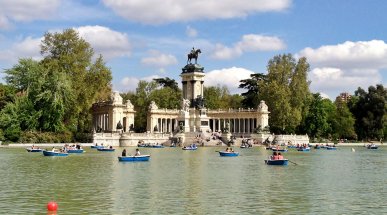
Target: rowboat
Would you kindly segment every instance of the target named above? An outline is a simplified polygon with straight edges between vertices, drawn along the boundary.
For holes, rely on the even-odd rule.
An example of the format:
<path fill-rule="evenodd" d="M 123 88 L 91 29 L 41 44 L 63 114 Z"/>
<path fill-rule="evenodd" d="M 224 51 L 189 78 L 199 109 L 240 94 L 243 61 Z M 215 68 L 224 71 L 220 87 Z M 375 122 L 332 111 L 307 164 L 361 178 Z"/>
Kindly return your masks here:
<path fill-rule="evenodd" d="M 198 148 L 196 144 L 190 144 L 189 146 L 185 146 L 181 149 L 184 150 L 197 150 L 197 148 Z"/>
<path fill-rule="evenodd" d="M 269 159 L 264 161 L 266 162 L 265 163 L 268 165 L 284 165 L 282 166 L 288 165 L 288 159 L 277 160 L 273 160 Z"/>
<path fill-rule="evenodd" d="M 328 150 L 337 150 L 337 148 L 335 147 L 329 146 L 325 148 Z"/>
<path fill-rule="evenodd" d="M 314 149 L 320 149 L 321 147 L 322 146 L 316 145 L 315 144 Z"/>
<path fill-rule="evenodd" d="M 91 148 L 96 148 L 94 149 L 103 148 L 105 147 L 101 145 L 92 145 Z"/>
<path fill-rule="evenodd" d="M 27 148 L 25 149 L 29 152 L 42 152 L 43 150 L 44 149 L 36 148 Z"/>
<path fill-rule="evenodd" d="M 118 160 L 121 162 L 132 162 L 145 161 L 149 161 L 150 157 L 150 155 L 142 155 L 138 156 L 122 156 L 118 157 Z"/>
<path fill-rule="evenodd" d="M 164 146 L 162 145 L 155 145 L 147 143 L 145 144 L 144 142 L 143 144 L 139 144 L 137 145 L 138 147 L 151 148 L 164 148 Z"/>
<path fill-rule="evenodd" d="M 240 148 L 250 148 L 252 146 L 246 145 L 241 145 Z"/>
<path fill-rule="evenodd" d="M 82 149 L 68 149 L 67 152 L 70 153 L 82 153 L 85 151 Z"/>
<path fill-rule="evenodd" d="M 297 148 L 297 151 L 310 151 L 310 147 L 305 147 L 307 148 Z"/>
<path fill-rule="evenodd" d="M 97 148 L 98 151 L 108 152 L 112 152 L 116 150 L 113 148 Z"/>
<path fill-rule="evenodd" d="M 239 152 L 233 152 L 219 151 L 220 156 L 227 157 L 234 157 L 239 155 Z"/>
<path fill-rule="evenodd" d="M 378 146 L 373 144 L 371 145 L 367 145 L 367 149 L 378 149 Z"/>
<path fill-rule="evenodd" d="M 68 153 L 62 152 L 58 152 L 48 151 L 44 150 L 43 153 L 44 156 L 68 156 Z"/>
<path fill-rule="evenodd" d="M 184 150 L 197 150 L 198 147 L 196 146 L 186 146 L 188 147 L 185 146 L 181 149 Z"/>
<path fill-rule="evenodd" d="M 162 145 L 152 145 L 151 148 L 164 148 L 164 146 Z"/>
<path fill-rule="evenodd" d="M 273 151 L 282 152 L 286 152 L 289 150 L 285 149 L 278 149 L 273 147 L 272 150 Z"/>

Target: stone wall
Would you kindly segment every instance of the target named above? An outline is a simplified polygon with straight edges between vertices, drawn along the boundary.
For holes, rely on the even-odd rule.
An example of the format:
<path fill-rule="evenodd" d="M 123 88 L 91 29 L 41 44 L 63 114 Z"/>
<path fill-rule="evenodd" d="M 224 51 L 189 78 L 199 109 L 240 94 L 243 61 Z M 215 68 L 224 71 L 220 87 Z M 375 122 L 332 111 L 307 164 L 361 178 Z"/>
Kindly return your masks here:
<path fill-rule="evenodd" d="M 119 146 L 123 147 L 130 146 L 137 146 L 137 145 L 140 141 L 146 143 L 159 143 L 159 144 L 167 142 L 170 138 L 170 134 L 152 133 L 95 133 L 93 136 L 93 144 L 97 144 L 99 145 L 101 144 L 115 146 Z"/>

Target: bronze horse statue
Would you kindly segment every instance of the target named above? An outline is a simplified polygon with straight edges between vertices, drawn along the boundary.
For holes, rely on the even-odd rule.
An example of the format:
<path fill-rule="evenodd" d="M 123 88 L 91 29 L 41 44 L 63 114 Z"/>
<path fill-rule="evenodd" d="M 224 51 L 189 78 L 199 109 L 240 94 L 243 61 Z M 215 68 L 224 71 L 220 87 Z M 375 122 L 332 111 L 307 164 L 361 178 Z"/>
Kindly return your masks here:
<path fill-rule="evenodd" d="M 195 63 L 196 65 L 199 53 L 201 53 L 201 51 L 202 50 L 199 49 L 195 50 L 195 51 L 188 54 L 187 64 L 192 62 L 190 61 L 193 59 L 195 59 Z"/>

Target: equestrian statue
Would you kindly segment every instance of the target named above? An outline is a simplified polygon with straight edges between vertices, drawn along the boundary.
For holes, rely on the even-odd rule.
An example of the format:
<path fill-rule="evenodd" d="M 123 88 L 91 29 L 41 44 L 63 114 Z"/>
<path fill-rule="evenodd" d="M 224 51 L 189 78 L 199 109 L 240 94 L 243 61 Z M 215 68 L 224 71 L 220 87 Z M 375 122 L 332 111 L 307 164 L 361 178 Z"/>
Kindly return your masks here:
<path fill-rule="evenodd" d="M 193 59 L 195 59 L 195 64 L 197 64 L 197 60 L 199 55 L 200 52 L 201 54 L 201 50 L 199 49 L 195 50 L 195 48 L 192 48 L 191 52 L 186 56 L 188 56 L 187 63 L 188 65 L 188 63 L 192 64 L 191 61 Z"/>

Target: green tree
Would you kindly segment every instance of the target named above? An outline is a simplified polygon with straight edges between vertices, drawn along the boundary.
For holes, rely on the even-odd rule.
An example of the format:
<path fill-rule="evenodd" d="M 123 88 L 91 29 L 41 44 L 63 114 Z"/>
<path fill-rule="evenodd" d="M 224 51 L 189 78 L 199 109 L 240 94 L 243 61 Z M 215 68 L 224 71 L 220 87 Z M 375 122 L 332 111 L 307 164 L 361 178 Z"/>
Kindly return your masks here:
<path fill-rule="evenodd" d="M 204 99 L 205 97 L 205 104 L 206 108 L 211 109 L 227 109 L 231 107 L 229 103 L 231 95 L 230 95 L 229 91 L 226 86 L 222 86 L 222 87 L 218 85 L 219 86 L 214 86 L 204 87 L 203 94 Z"/>
<path fill-rule="evenodd" d="M 1 83 L 0 84 L 0 111 L 4 108 L 7 103 L 15 101 L 14 100 L 16 91 L 15 88 L 9 85 L 5 85 Z"/>
<path fill-rule="evenodd" d="M 174 79 L 171 79 L 167 77 L 165 78 L 160 78 L 152 79 L 161 86 L 165 88 L 166 87 L 168 87 L 176 91 L 179 91 L 178 84 Z"/>
<path fill-rule="evenodd" d="M 246 89 L 247 91 L 241 94 L 243 96 L 242 105 L 245 108 L 256 108 L 259 104 L 261 100 L 260 96 L 261 96 L 260 88 L 267 80 L 267 76 L 261 73 L 255 73 L 257 74 L 252 74 L 250 75 L 251 79 L 244 79 L 240 81 L 241 83 L 238 88 Z"/>
<path fill-rule="evenodd" d="M 315 93 L 317 94 L 313 94 L 313 98 L 311 103 L 308 109 L 308 112 L 305 119 L 303 127 L 309 136 L 313 138 L 319 138 L 324 134 L 325 134 L 329 127 L 328 120 L 328 113 L 326 109 L 324 109 L 324 103 L 322 98 L 319 93 Z"/>
<path fill-rule="evenodd" d="M 67 128 L 75 132 L 86 132 L 90 130 L 91 115 L 89 109 L 92 103 L 98 100 L 106 99 L 111 92 L 111 85 L 110 83 L 112 78 L 110 70 L 106 67 L 101 56 L 93 63 L 92 58 L 94 52 L 90 44 L 80 37 L 76 31 L 72 29 L 67 29 L 62 32 L 46 33 L 42 42 L 41 48 L 41 52 L 44 58 L 42 62 L 45 68 L 50 74 L 59 73 L 63 73 L 69 80 L 72 89 L 73 103 L 65 109 L 65 123 Z"/>
<path fill-rule="evenodd" d="M 20 132 L 32 131 L 55 132 L 64 132 L 64 139 L 68 140 L 69 134 L 68 130 L 74 133 L 90 131 L 91 125 L 91 118 L 90 107 L 93 102 L 101 100 L 106 100 L 111 93 L 111 72 L 105 65 L 101 55 L 92 63 L 93 50 L 87 42 L 79 37 L 78 33 L 71 28 L 60 33 L 46 33 L 41 45 L 41 52 L 44 58 L 42 61 L 35 61 L 31 59 L 20 59 L 18 63 L 10 69 L 5 70 L 6 76 L 7 87 L 14 90 L 17 97 L 14 101 L 10 102 L 6 100 L 9 92 L 2 85 L 0 88 L 0 101 L 1 107 L 0 118 L 4 120 L 0 122 L 0 128 L 5 138 L 12 141 L 17 140 L 16 136 L 20 135 Z"/>
<path fill-rule="evenodd" d="M 265 80 L 260 88 L 261 99 L 265 100 L 269 107 L 271 114 L 270 121 L 271 131 L 278 133 L 295 133 L 299 128 L 303 119 L 306 115 L 302 115 L 302 113 L 307 111 L 308 105 L 308 101 L 310 98 L 309 83 L 307 79 L 307 74 L 309 71 L 309 65 L 304 57 L 299 59 L 297 63 L 291 54 L 277 55 L 270 60 L 267 67 L 268 73 Z"/>
<path fill-rule="evenodd" d="M 151 100 L 151 94 L 156 88 L 157 90 L 158 85 L 155 81 L 149 82 L 140 80 L 138 84 L 135 95 L 133 95 L 133 99 L 131 101 L 134 106 L 136 113 L 135 115 L 134 126 L 136 132 L 142 132 L 146 131 L 147 115 L 148 108 L 150 104 Z"/>
<path fill-rule="evenodd" d="M 355 129 L 359 139 L 363 140 L 366 139 L 378 139 L 384 138 L 385 135 L 384 132 L 386 125 L 387 103 L 386 105 L 387 97 L 387 92 L 383 85 L 376 85 L 376 87 L 371 85 L 368 89 L 368 92 L 359 87 L 355 92 L 356 101 L 351 101 L 350 108 L 351 106 L 351 111 L 355 117 L 356 121 L 355 125 Z"/>
<path fill-rule="evenodd" d="M 335 136 L 339 138 L 345 138 L 352 139 L 356 138 L 355 127 L 354 129 L 355 120 L 353 116 L 348 107 L 347 103 L 343 101 L 340 99 L 336 99 L 335 103 L 336 107 L 336 114 L 333 126 L 333 129 L 336 134 Z"/>

